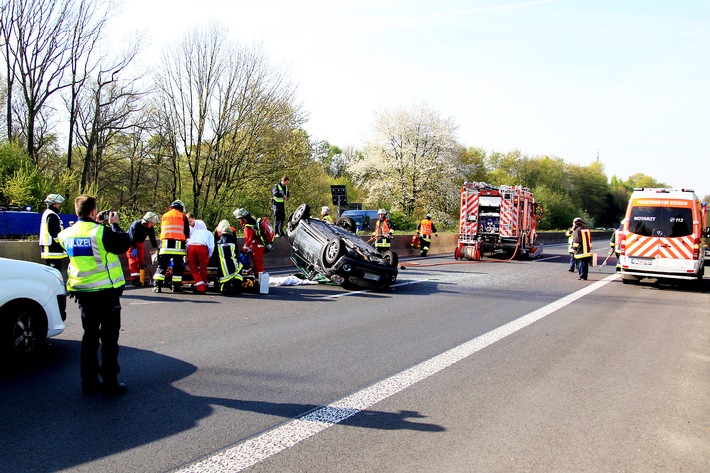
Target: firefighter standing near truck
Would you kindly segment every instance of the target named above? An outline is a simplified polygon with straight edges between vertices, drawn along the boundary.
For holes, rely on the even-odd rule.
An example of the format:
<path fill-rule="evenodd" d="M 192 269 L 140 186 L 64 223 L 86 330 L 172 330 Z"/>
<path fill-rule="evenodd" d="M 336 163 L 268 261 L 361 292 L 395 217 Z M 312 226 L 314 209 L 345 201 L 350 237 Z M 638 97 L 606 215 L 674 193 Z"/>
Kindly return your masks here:
<path fill-rule="evenodd" d="M 134 286 L 142 286 L 143 282 L 140 279 L 140 270 L 145 268 L 145 239 L 149 237 L 153 250 L 157 250 L 158 246 L 155 234 L 154 225 L 160 221 L 160 217 L 156 214 L 152 212 L 147 212 L 140 220 L 136 220 L 128 227 L 128 234 L 131 240 L 131 246 L 126 253 L 131 280 Z"/>
<path fill-rule="evenodd" d="M 391 241 L 394 237 L 394 227 L 387 216 L 387 211 L 384 209 L 379 209 L 378 212 L 379 217 L 376 223 L 376 227 L 372 237 L 368 242 L 374 242 L 373 244 L 376 250 L 383 252 L 389 250 L 391 245 Z"/>
<path fill-rule="evenodd" d="M 58 234 L 64 229 L 62 221 L 58 214 L 61 205 L 65 199 L 59 194 L 49 194 L 44 201 L 47 207 L 41 218 L 41 222 L 39 236 L 39 244 L 41 248 L 41 258 L 45 264 L 58 270 L 62 271 L 64 263 L 68 256 L 64 249 L 56 239 Z"/>
<path fill-rule="evenodd" d="M 417 233 L 420 238 L 420 255 L 425 257 L 431 246 L 431 237 L 433 232 L 436 236 L 437 232 L 436 228 L 431 219 L 431 214 L 427 213 L 424 219 L 423 218 L 417 227 Z"/>
<path fill-rule="evenodd" d="M 583 220 L 579 217 L 574 220 L 573 242 L 574 256 L 577 262 L 578 272 L 577 280 L 587 280 L 588 276 L 588 270 L 593 258 L 592 251 L 592 240 L 590 230 L 585 228 Z"/>
<path fill-rule="evenodd" d="M 621 236 L 626 219 L 623 219 L 617 229 L 613 233 L 610 240 L 610 245 L 611 249 L 615 254 L 617 260 L 616 267 L 616 272 L 621 272 L 620 253 L 620 248 Z"/>
<path fill-rule="evenodd" d="M 160 293 L 165 280 L 165 275 L 172 259 L 173 264 L 172 285 L 172 292 L 177 293 L 182 292 L 182 278 L 184 271 L 184 258 L 187 254 L 186 243 L 190 230 L 188 219 L 184 214 L 185 206 L 181 200 L 176 200 L 169 206 L 169 211 L 162 215 L 161 220 L 160 248 L 158 258 L 158 267 L 154 275 L 155 285 L 153 292 Z"/>
<path fill-rule="evenodd" d="M 568 238 L 568 251 L 570 259 L 569 261 L 569 265 L 568 272 L 575 272 L 576 268 L 576 264 L 575 253 L 573 246 L 573 244 L 574 220 L 573 222 L 573 226 L 567 230 L 565 234 Z"/>

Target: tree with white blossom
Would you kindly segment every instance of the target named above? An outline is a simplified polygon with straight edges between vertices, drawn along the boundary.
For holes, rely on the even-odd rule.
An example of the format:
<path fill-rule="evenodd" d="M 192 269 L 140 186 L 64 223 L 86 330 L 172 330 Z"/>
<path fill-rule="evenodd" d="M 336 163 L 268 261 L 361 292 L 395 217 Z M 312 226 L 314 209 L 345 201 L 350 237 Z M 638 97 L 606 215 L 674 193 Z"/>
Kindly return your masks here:
<path fill-rule="evenodd" d="M 438 209 L 443 200 L 451 200 L 446 197 L 452 195 L 458 204 L 458 187 L 462 179 L 454 163 L 460 146 L 455 137 L 457 127 L 452 118 L 444 118 L 435 110 L 426 104 L 416 104 L 412 106 L 383 111 L 375 115 L 374 138 L 368 142 L 363 156 L 351 164 L 348 170 L 357 184 L 367 189 L 370 203 L 391 203 L 390 209 L 401 211 L 409 217 L 429 211 L 434 203 Z"/>

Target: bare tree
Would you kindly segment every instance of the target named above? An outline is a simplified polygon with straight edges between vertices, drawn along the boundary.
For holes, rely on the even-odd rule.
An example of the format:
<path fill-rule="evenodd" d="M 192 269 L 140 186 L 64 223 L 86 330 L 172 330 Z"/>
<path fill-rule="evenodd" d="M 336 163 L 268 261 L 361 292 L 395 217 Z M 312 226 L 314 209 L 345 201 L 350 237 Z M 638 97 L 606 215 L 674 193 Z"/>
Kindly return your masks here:
<path fill-rule="evenodd" d="M 100 172 L 106 163 L 103 159 L 104 153 L 116 135 L 137 126 L 137 121 L 142 119 L 138 113 L 143 108 L 142 93 L 137 87 L 137 78 L 121 80 L 120 75 L 135 57 L 138 49 L 132 48 L 115 65 L 99 70 L 95 82 L 80 95 L 77 110 L 77 140 L 85 148 L 80 188 L 82 192 L 88 187 L 98 183 Z"/>
<path fill-rule="evenodd" d="M 304 121 L 294 100 L 294 90 L 287 83 L 284 75 L 270 66 L 258 48 L 240 47 L 229 42 L 226 31 L 216 26 L 204 30 L 194 30 L 188 33 L 178 45 L 166 51 L 161 71 L 156 79 L 162 136 L 170 143 L 178 169 L 182 160 L 191 178 L 192 210 L 196 213 L 203 209 L 214 212 L 229 204 L 233 205 L 235 198 L 251 179 L 283 171 L 289 147 L 297 136 L 293 133 Z"/>
<path fill-rule="evenodd" d="M 77 124 L 77 110 L 79 95 L 91 73 L 96 69 L 97 63 L 101 58 L 95 55 L 102 31 L 107 21 L 111 6 L 110 2 L 95 0 L 79 0 L 72 13 L 71 19 L 68 23 L 71 35 L 70 51 L 68 69 L 70 86 L 65 101 L 69 116 L 68 124 L 67 167 L 71 170 L 75 128 Z"/>

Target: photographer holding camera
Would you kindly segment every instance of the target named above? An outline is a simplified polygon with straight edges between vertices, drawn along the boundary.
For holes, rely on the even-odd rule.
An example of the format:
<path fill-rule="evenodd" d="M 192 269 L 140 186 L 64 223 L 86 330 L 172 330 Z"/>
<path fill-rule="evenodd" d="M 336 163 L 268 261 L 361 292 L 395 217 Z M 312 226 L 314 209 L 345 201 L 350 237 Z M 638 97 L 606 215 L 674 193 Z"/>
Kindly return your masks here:
<path fill-rule="evenodd" d="M 117 376 L 120 370 L 118 362 L 118 341 L 121 324 L 120 311 L 120 300 L 125 284 L 122 266 L 118 255 L 127 251 L 131 244 L 128 234 L 120 230 L 118 213 L 111 211 L 103 211 L 97 214 L 95 197 L 81 195 L 74 200 L 75 211 L 79 219 L 74 225 L 60 232 L 57 238 L 69 257 L 67 289 L 78 301 L 84 333 L 81 348 L 81 368 L 82 390 L 87 394 L 102 392 L 114 396 L 123 394 L 126 390 L 125 385 L 118 382 Z M 100 345 L 102 350 L 101 363 L 99 366 L 98 349 Z"/>

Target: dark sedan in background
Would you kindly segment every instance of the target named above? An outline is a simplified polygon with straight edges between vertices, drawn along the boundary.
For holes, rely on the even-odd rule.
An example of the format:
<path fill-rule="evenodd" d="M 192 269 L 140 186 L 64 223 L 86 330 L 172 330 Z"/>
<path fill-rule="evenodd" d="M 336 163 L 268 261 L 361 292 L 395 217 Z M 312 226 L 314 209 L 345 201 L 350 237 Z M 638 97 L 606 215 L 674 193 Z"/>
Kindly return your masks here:
<path fill-rule="evenodd" d="M 396 281 L 398 270 L 396 254 L 389 251 L 381 254 L 355 234 L 340 226 L 317 219 L 310 218 L 310 207 L 306 204 L 302 204 L 288 217 L 287 228 L 287 235 L 291 248 L 291 258 L 296 266 L 310 279 L 315 279 L 321 276 L 346 288 L 360 287 L 381 289 L 389 286 Z"/>

